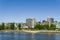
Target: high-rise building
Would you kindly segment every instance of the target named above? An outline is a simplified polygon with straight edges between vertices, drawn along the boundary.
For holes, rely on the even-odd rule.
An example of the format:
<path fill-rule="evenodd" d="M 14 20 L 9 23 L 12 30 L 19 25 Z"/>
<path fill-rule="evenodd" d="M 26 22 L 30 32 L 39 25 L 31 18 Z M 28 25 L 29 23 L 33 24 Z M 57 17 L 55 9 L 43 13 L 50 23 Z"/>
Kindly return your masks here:
<path fill-rule="evenodd" d="M 47 18 L 47 20 L 49 23 L 53 23 L 54 21 L 54 19 L 52 18 Z"/>
<path fill-rule="evenodd" d="M 47 22 L 49 22 L 49 27 L 53 22 L 54 24 L 54 19 L 52 18 L 47 18 Z"/>
<path fill-rule="evenodd" d="M 30 18 L 26 19 L 26 25 L 30 28 L 34 28 L 34 26 L 36 23 L 35 18 Z"/>

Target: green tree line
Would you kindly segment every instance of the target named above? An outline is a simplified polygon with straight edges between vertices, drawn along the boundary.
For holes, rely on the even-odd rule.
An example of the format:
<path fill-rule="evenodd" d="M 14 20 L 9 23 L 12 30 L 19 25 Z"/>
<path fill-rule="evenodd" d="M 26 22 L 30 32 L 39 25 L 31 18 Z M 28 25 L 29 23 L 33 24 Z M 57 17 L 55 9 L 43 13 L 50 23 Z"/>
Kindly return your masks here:
<path fill-rule="evenodd" d="M 56 25 L 52 24 L 50 26 L 48 25 L 44 25 L 36 24 L 34 28 L 34 29 L 39 30 L 55 30 L 56 29 Z"/>
<path fill-rule="evenodd" d="M 16 23 L 11 23 L 7 25 L 3 25 L 5 24 L 3 22 L 0 26 L 0 30 L 16 30 L 17 27 L 20 31 L 21 27 L 21 24 L 19 23 L 16 28 L 14 24 Z"/>
<path fill-rule="evenodd" d="M 17 30 L 15 29 L 21 30 L 21 25 L 20 22 L 16 28 L 14 24 L 16 23 L 10 23 L 10 26 L 9 24 L 5 26 L 3 22 L 1 26 L 0 24 L 0 30 Z M 56 25 L 52 24 L 50 26 L 48 25 L 44 25 L 36 24 L 34 27 L 34 29 L 39 30 L 55 30 L 56 29 Z"/>

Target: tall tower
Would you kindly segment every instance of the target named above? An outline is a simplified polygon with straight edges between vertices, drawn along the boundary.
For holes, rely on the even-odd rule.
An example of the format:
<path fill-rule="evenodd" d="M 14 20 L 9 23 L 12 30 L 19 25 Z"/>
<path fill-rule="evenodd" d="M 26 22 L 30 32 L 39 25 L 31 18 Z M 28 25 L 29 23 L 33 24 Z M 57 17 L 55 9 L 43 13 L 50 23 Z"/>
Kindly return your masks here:
<path fill-rule="evenodd" d="M 34 28 L 34 26 L 36 23 L 35 18 L 30 18 L 26 19 L 26 25 L 30 28 Z"/>

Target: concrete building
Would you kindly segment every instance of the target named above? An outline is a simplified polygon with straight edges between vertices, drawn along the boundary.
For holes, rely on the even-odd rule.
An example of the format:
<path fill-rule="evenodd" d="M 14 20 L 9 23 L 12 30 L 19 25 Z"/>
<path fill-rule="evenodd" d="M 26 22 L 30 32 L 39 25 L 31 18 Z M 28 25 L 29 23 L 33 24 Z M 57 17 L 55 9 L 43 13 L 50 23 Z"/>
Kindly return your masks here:
<path fill-rule="evenodd" d="M 41 24 L 42 25 L 48 25 L 49 23 L 47 22 L 49 21 L 43 20 Z"/>
<path fill-rule="evenodd" d="M 49 23 L 53 23 L 54 21 L 54 19 L 52 18 L 47 18 L 47 20 Z"/>
<path fill-rule="evenodd" d="M 60 28 L 60 22 L 57 22 L 56 28 Z"/>
<path fill-rule="evenodd" d="M 30 28 L 34 28 L 34 26 L 36 23 L 36 22 L 35 18 L 29 18 L 27 19 L 26 20 L 26 25 Z"/>
<path fill-rule="evenodd" d="M 36 22 L 36 24 L 41 24 L 41 21 L 37 21 L 39 22 Z"/>
<path fill-rule="evenodd" d="M 58 21 L 54 21 L 54 23 L 52 24 L 57 25 Z"/>
<path fill-rule="evenodd" d="M 21 28 L 27 28 L 29 27 L 25 24 L 27 23 L 21 23 Z"/>
<path fill-rule="evenodd" d="M 47 22 L 49 22 L 49 27 L 53 22 L 54 24 L 54 19 L 52 18 L 47 18 Z"/>

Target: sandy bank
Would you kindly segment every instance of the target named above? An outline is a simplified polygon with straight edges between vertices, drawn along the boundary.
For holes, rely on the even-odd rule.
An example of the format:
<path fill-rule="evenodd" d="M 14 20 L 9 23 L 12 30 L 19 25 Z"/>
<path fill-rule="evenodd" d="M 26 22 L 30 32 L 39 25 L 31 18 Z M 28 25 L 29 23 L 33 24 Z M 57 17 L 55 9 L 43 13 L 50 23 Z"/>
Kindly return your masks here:
<path fill-rule="evenodd" d="M 34 31 L 28 30 L 30 31 L 26 30 L 23 30 L 23 32 L 34 33 L 60 33 L 60 31 L 48 30 L 38 30 Z"/>
<path fill-rule="evenodd" d="M 0 30 L 0 32 L 22 32 L 33 33 L 60 33 L 60 31 L 50 30 L 33 30 L 35 31 L 31 30 Z"/>

